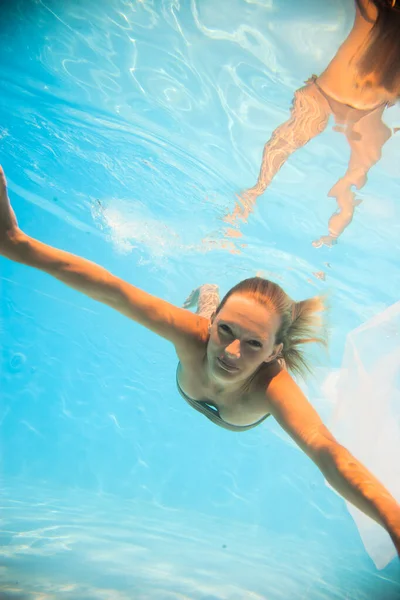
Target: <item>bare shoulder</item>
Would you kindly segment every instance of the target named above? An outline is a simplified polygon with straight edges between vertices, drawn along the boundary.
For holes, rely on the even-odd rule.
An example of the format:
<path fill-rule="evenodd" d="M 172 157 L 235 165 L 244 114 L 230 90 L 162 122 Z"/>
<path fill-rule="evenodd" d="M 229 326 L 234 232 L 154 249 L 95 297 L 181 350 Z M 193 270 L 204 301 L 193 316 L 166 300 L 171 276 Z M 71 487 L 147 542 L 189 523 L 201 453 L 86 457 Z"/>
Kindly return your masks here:
<path fill-rule="evenodd" d="M 269 391 L 271 387 L 275 388 L 277 380 L 282 380 L 280 376 L 282 372 L 287 373 L 277 360 L 265 365 L 257 377 L 251 385 L 250 394 L 252 398 L 252 402 L 256 404 L 265 411 L 266 405 L 266 401 L 269 406 Z"/>
<path fill-rule="evenodd" d="M 208 320 L 185 309 L 176 306 L 158 297 L 148 293 L 122 280 L 113 285 L 118 289 L 119 294 L 113 294 L 113 301 L 109 303 L 120 312 L 160 336 L 173 343 L 179 356 L 203 347 L 208 338 Z"/>
<path fill-rule="evenodd" d="M 288 399 L 297 397 L 299 393 L 302 394 L 301 389 L 290 374 L 278 361 L 274 361 L 263 370 L 262 375 L 258 378 L 257 387 L 257 394 L 264 404 L 267 403 L 271 413 L 274 414 L 274 407 Z"/>
<path fill-rule="evenodd" d="M 281 404 L 290 402 L 296 399 L 300 396 L 305 397 L 301 389 L 292 376 L 286 369 L 278 366 L 270 379 L 266 388 L 265 394 L 266 394 L 267 401 L 272 408 Z"/>
<path fill-rule="evenodd" d="M 175 307 L 179 314 L 179 321 L 180 325 L 177 329 L 177 335 L 174 342 L 175 349 L 180 361 L 183 363 L 197 361 L 202 359 L 206 350 L 209 337 L 209 320 L 199 315 L 194 314 L 187 310 Z"/>

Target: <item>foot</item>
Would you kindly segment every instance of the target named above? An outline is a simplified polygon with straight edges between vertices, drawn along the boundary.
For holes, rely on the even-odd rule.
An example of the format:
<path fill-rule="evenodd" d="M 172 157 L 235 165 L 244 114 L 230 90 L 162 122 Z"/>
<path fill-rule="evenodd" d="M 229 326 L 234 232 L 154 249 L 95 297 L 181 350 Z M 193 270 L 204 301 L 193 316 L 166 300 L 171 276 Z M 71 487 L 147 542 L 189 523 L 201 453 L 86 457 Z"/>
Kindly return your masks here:
<path fill-rule="evenodd" d="M 0 166 L 0 250 L 5 248 L 8 242 L 10 242 L 14 236 L 14 234 L 18 232 L 18 226 L 14 211 L 11 207 L 7 193 L 6 181 L 3 169 Z"/>
<path fill-rule="evenodd" d="M 253 188 L 249 188 L 251 189 L 245 191 L 239 196 L 237 196 L 238 201 L 235 205 L 234 211 L 223 218 L 224 222 L 228 223 L 233 226 L 237 225 L 238 218 L 239 219 L 246 223 L 249 215 L 251 213 L 258 197 L 258 196 L 262 194 Z"/>
<path fill-rule="evenodd" d="M 332 246 L 337 244 L 337 238 L 331 235 L 326 235 L 328 236 L 321 236 L 319 239 L 312 242 L 313 247 L 317 248 L 321 248 L 323 246 L 332 247 Z"/>

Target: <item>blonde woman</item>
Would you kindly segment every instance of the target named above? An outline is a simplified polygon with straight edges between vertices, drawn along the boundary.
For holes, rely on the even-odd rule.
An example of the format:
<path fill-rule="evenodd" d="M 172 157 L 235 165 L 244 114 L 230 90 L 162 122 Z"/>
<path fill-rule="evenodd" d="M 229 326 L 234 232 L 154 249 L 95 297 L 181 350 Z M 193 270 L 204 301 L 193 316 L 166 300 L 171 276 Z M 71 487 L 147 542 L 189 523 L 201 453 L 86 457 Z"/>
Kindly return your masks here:
<path fill-rule="evenodd" d="M 290 371 L 301 372 L 308 367 L 302 348 L 309 342 L 324 342 L 320 313 L 324 305 L 318 297 L 294 303 L 276 283 L 257 277 L 245 280 L 230 290 L 220 303 L 216 286 L 203 287 L 188 300 L 186 304 L 197 303 L 203 313 L 214 311 L 210 318 L 177 307 L 126 282 L 94 263 L 64 251 L 56 249 L 30 237 L 20 230 L 8 199 L 4 174 L 0 167 L 0 254 L 9 259 L 45 272 L 78 291 L 116 310 L 171 342 L 178 356 L 177 383 L 180 394 L 190 405 L 217 425 L 235 432 L 245 432 L 261 423 L 271 415 L 316 465 L 330 484 L 345 498 L 387 530 L 400 554 L 400 506 L 374 476 L 335 440 L 292 377 Z"/>

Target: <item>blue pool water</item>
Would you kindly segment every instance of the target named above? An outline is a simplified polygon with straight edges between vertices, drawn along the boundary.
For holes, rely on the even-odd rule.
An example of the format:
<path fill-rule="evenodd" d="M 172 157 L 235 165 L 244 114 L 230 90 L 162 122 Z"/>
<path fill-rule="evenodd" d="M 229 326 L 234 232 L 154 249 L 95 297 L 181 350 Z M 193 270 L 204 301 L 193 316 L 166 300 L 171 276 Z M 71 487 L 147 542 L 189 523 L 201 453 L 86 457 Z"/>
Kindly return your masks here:
<path fill-rule="evenodd" d="M 243 278 L 259 273 L 278 281 L 296 300 L 322 292 L 331 293 L 331 354 L 321 358 L 315 377 L 303 387 L 327 423 L 334 407 L 323 391 L 328 373 L 340 369 L 347 333 L 399 300 L 400 219 L 398 161 L 399 137 L 388 140 L 380 162 L 371 172 L 353 222 L 335 247 L 314 249 L 310 242 L 325 232 L 334 206 L 326 192 L 346 170 L 348 151 L 344 137 L 330 129 L 290 158 L 237 238 L 227 237 L 224 215 L 233 208 L 236 193 L 255 182 L 263 145 L 276 126 L 286 119 L 294 91 L 310 74 L 322 71 L 350 29 L 354 10 L 351 1 L 203 0 L 68 0 L 16 0 L 1 7 L 0 114 L 1 162 L 7 175 L 10 195 L 22 229 L 43 241 L 89 258 L 136 285 L 181 306 L 191 289 L 205 282 L 219 283 L 223 292 Z M 343 501 L 329 490 L 319 472 L 272 420 L 242 436 L 217 428 L 182 402 L 175 388 L 176 356 L 168 343 L 39 272 L 0 259 L 1 407 L 1 528 L 0 599 L 56 599 L 331 600 L 393 600 L 400 596 L 400 568 L 397 560 L 378 571 L 365 549 Z M 400 125 L 400 111 L 397 105 L 385 113 L 389 126 Z"/>

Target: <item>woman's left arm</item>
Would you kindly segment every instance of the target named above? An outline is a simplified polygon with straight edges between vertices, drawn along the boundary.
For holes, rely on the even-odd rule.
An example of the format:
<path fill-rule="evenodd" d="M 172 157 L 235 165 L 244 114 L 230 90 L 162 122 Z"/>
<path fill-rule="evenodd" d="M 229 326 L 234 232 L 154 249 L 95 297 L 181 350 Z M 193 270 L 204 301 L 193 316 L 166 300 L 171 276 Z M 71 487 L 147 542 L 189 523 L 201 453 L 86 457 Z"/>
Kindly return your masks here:
<path fill-rule="evenodd" d="M 400 556 L 400 505 L 380 482 L 344 447 L 336 440 L 325 426 L 317 413 L 287 371 L 281 371 L 271 381 L 267 390 L 267 400 L 270 412 L 282 427 L 298 445 L 315 463 L 331 486 L 347 500 L 386 529 L 394 542 L 397 551 Z"/>

